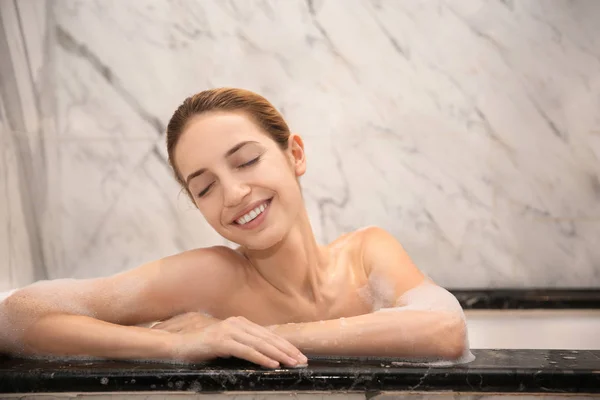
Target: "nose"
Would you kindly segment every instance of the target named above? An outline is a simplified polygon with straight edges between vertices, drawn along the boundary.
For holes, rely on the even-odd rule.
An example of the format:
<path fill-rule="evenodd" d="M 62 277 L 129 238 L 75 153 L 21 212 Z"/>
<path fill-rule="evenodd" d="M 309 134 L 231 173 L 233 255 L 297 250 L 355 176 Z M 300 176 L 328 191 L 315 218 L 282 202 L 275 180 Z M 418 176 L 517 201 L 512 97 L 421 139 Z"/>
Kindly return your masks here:
<path fill-rule="evenodd" d="M 222 182 L 223 186 L 224 206 L 227 207 L 234 207 L 240 204 L 243 200 L 250 192 L 250 186 L 244 182 L 234 178 L 230 177 L 226 182 Z"/>

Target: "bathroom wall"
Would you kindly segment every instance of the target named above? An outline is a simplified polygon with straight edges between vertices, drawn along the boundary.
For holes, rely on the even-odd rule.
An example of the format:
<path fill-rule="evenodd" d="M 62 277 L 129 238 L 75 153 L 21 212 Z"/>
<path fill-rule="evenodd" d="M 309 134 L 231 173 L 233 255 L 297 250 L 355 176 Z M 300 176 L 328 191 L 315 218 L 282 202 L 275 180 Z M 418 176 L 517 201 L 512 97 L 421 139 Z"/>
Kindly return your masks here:
<path fill-rule="evenodd" d="M 7 288 L 31 279 L 108 275 L 192 247 L 223 243 L 179 190 L 165 161 L 164 130 L 170 115 L 186 96 L 214 86 L 238 86 L 257 91 L 272 101 L 284 114 L 293 130 L 304 136 L 308 154 L 308 171 L 301 182 L 317 239 L 324 244 L 345 232 L 367 225 L 380 225 L 394 234 L 425 273 L 446 287 L 596 287 L 600 286 L 600 33 L 600 1 L 352 1 L 348 0 L 132 2 L 25 0 L 1 3 L 5 43 L 23 43 L 0 61 L 2 84 L 2 169 L 0 175 L 0 284 Z M 7 123 L 12 115 L 21 115 L 21 123 Z M 19 85 L 9 85 L 11 69 Z"/>
<path fill-rule="evenodd" d="M 43 238 L 44 228 L 49 225 L 43 223 L 45 212 L 50 205 L 48 198 L 48 178 L 54 161 L 46 158 L 44 142 L 53 132 L 51 122 L 55 119 L 53 114 L 50 119 L 43 118 L 44 99 L 53 100 L 53 93 L 44 86 L 51 78 L 45 58 L 51 49 L 48 42 L 48 3 L 27 1 L 21 2 L 3 1 L 0 6 L 0 291 L 25 285 L 32 281 L 47 278 Z"/>

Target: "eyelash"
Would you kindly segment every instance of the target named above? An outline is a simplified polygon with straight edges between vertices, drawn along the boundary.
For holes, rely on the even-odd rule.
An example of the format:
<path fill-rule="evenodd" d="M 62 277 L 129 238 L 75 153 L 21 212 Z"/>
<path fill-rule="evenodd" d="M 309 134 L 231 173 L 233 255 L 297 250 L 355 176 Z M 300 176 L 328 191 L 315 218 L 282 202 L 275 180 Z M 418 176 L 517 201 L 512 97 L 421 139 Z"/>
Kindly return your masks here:
<path fill-rule="evenodd" d="M 259 156 L 237 167 L 239 169 L 247 168 L 247 167 L 251 166 L 256 163 L 260 160 L 261 156 Z M 196 195 L 200 198 L 206 195 L 210 188 L 213 186 L 214 182 L 213 182 L 206 188 Z"/>
<path fill-rule="evenodd" d="M 254 164 L 260 160 L 261 156 L 257 156 L 257 157 L 239 166 L 238 165 L 238 169 L 245 168 Z"/>

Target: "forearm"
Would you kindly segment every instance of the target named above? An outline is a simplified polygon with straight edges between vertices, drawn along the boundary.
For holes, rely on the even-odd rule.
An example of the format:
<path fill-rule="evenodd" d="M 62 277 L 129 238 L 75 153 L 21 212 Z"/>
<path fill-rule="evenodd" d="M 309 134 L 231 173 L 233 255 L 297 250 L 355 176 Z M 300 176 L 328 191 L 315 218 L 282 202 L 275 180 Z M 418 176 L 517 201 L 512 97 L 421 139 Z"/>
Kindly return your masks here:
<path fill-rule="evenodd" d="M 137 327 L 122 326 L 92 318 L 92 314 L 85 307 L 77 306 L 75 302 L 67 303 L 70 310 L 62 310 L 56 304 L 35 296 L 22 294 L 13 296 L 0 303 L 0 352 L 20 356 L 81 356 L 120 359 L 170 359 L 172 346 L 173 334 L 166 332 Z"/>
<path fill-rule="evenodd" d="M 53 314 L 40 318 L 25 329 L 20 338 L 14 338 L 11 353 L 21 355 L 83 356 L 113 359 L 166 360 L 173 358 L 173 350 L 174 334 L 168 332 L 133 326 L 122 326 L 98 320 L 87 316 Z"/>
<path fill-rule="evenodd" d="M 307 323 L 279 325 L 272 328 L 275 332 L 289 341 L 306 354 L 319 355 L 410 357 L 428 357 L 450 359 L 459 358 L 465 350 L 466 340 L 466 327 L 460 313 L 414 310 L 387 310 L 349 318 Z"/>
<path fill-rule="evenodd" d="M 167 360 L 174 358 L 174 351 L 175 335 L 168 332 L 133 326 L 120 326 L 85 316 L 61 314 L 54 314 L 41 317 L 25 327 L 11 326 L 1 332 L 0 339 L 0 352 L 6 353 L 18 356 L 51 356 L 64 357 L 71 356 L 94 357 L 112 359 Z"/>

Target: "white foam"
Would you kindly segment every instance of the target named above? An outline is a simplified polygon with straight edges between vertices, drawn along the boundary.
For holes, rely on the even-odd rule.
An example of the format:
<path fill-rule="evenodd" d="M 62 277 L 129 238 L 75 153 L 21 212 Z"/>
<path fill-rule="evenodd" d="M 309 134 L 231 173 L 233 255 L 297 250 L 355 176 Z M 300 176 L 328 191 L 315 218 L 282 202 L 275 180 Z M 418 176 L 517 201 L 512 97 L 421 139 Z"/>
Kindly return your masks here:
<path fill-rule="evenodd" d="M 397 299 L 394 307 L 381 308 L 375 312 L 402 312 L 414 310 L 427 311 L 439 311 L 448 312 L 460 317 L 461 320 L 465 327 L 464 346 L 464 352 L 457 360 L 441 360 L 441 359 L 410 362 L 407 360 L 399 363 L 408 363 L 412 365 L 441 366 L 446 366 L 467 363 L 472 361 L 476 358 L 471 352 L 468 337 L 468 331 L 466 325 L 466 319 L 461 306 L 457 299 L 449 292 L 426 278 L 422 283 L 407 291 Z"/>
<path fill-rule="evenodd" d="M 0 292 L 0 302 L 1 302 L 7 298 L 19 289 L 14 289 L 4 292 Z"/>
<path fill-rule="evenodd" d="M 464 364 L 474 361 L 475 357 L 470 351 L 466 351 L 459 359 L 453 360 L 445 360 L 439 359 L 429 360 L 419 360 L 413 361 L 407 360 L 395 361 L 391 362 L 392 365 L 397 366 L 409 366 L 432 367 L 449 367 L 457 365 Z"/>
<path fill-rule="evenodd" d="M 38 281 L 20 289 L 2 293 L 3 297 L 0 303 L 0 351 L 7 352 L 14 355 L 22 354 L 24 349 L 23 336 L 29 326 L 41 316 L 53 313 L 62 313 L 86 316 L 95 318 L 96 316 L 90 305 L 94 303 L 110 304 L 114 307 L 125 307 L 124 303 L 114 302 L 115 293 L 109 290 L 100 292 L 98 288 L 103 278 L 95 279 L 59 279 Z M 136 290 L 141 290 L 145 282 L 132 282 L 129 286 L 120 290 L 131 294 Z M 19 311 L 10 311 L 9 307 L 13 308 Z M 12 307 L 8 305 L 10 300 Z"/>
<path fill-rule="evenodd" d="M 397 300 L 391 309 L 400 311 L 407 310 L 424 310 L 447 311 L 451 311 L 463 313 L 462 307 L 456 298 L 450 292 L 428 280 L 425 280 L 419 285 L 407 291 L 401 296 Z"/>
<path fill-rule="evenodd" d="M 384 307 L 394 306 L 395 292 L 393 283 L 389 281 L 389 279 L 374 272 L 369 275 L 368 284 L 358 289 L 358 294 L 366 300 L 372 306 L 372 311 L 376 311 Z"/>

